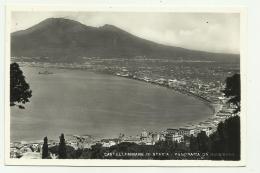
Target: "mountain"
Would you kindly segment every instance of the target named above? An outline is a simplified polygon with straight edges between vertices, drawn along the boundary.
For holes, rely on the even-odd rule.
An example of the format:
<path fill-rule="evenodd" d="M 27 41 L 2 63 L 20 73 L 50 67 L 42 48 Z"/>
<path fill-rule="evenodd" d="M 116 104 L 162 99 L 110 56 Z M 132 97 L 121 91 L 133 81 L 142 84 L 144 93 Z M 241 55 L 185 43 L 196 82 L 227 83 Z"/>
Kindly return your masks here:
<path fill-rule="evenodd" d="M 178 47 L 168 46 L 160 44 L 140 38 L 112 25 L 105 25 L 101 27 L 92 27 L 84 25 L 76 21 L 62 18 L 49 18 L 25 30 L 18 31 L 11 34 L 11 56 L 16 57 L 39 57 L 39 60 L 44 60 L 52 62 L 81 62 L 83 57 L 121 58 L 130 58 L 138 56 L 145 56 L 151 58 L 164 58 L 173 59 L 198 60 L 239 61 L 239 55 L 231 54 L 213 53 L 186 49 Z"/>

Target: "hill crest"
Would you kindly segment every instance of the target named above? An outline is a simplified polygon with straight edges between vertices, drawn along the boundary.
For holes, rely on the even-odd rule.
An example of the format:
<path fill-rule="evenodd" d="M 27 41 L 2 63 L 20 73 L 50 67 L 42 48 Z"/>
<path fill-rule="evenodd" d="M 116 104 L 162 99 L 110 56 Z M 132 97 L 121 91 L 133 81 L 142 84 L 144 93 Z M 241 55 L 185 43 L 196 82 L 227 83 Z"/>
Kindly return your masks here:
<path fill-rule="evenodd" d="M 239 60 L 239 55 L 232 54 L 214 53 L 192 50 L 159 44 L 133 35 L 115 26 L 107 24 L 100 27 L 95 27 L 87 26 L 77 21 L 63 18 L 49 18 L 27 29 L 15 32 L 11 34 L 11 56 L 18 57 L 50 57 L 47 61 L 62 62 L 80 62 L 82 57 L 120 58 L 130 58 L 140 56 L 145 56 L 150 58 L 169 59 L 200 60 L 222 60 L 227 61 L 236 59 Z"/>

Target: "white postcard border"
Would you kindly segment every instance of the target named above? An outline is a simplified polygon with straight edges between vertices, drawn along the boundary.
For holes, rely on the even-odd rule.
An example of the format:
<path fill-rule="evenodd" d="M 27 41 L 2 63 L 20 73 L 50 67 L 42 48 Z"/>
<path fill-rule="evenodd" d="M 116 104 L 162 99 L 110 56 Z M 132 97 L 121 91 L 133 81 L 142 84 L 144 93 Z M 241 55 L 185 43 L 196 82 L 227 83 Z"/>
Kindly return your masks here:
<path fill-rule="evenodd" d="M 9 4 L 6 8 L 6 24 L 5 44 L 6 48 L 5 57 L 5 130 L 5 165 L 42 165 L 65 166 L 143 166 L 215 166 L 246 166 L 246 109 L 247 105 L 246 86 L 247 49 L 247 11 L 245 7 L 239 6 L 198 6 L 140 6 L 106 5 L 97 5 L 79 6 L 71 5 L 73 6 L 43 5 L 21 5 Z M 10 103 L 9 99 L 10 89 L 10 33 L 11 13 L 14 11 L 68 11 L 73 12 L 73 11 L 103 12 L 194 12 L 203 13 L 201 12 L 216 13 L 240 13 L 240 58 L 241 90 L 241 131 L 241 161 L 221 161 L 199 160 L 118 160 L 76 159 L 54 159 L 14 159 L 10 158 Z"/>

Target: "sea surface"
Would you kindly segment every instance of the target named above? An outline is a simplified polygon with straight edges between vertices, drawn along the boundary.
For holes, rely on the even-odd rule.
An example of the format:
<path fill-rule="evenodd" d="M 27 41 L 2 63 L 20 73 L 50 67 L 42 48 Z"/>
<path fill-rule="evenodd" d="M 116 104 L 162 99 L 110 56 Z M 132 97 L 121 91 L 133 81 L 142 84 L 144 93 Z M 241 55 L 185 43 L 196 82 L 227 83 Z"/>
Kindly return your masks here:
<path fill-rule="evenodd" d="M 143 129 L 151 131 L 157 132 L 171 128 L 177 128 L 185 125 L 189 123 L 194 123 L 206 119 L 212 115 L 212 110 L 203 102 L 193 97 L 181 94 L 170 89 L 152 84 L 120 77 L 80 70 L 58 69 L 48 69 L 52 74 L 45 75 L 38 73 L 47 69 L 37 67 L 21 67 L 32 90 L 32 96 L 29 103 L 25 103 L 25 109 L 20 109 L 17 107 L 11 107 L 11 142 L 16 141 L 26 141 L 43 139 L 44 135 L 51 139 L 58 139 L 61 133 L 67 134 L 88 135 L 107 138 L 117 137 L 121 132 L 127 136 L 134 135 L 139 135 Z"/>

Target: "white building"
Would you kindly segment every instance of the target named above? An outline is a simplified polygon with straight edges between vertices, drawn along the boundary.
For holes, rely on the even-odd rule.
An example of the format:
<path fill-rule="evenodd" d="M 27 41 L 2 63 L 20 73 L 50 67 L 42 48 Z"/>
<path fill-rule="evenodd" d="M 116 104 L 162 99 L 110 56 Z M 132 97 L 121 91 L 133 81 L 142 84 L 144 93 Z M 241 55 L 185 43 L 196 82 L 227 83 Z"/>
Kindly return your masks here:
<path fill-rule="evenodd" d="M 166 133 L 165 139 L 168 141 L 174 141 L 178 142 L 178 143 L 183 141 L 184 140 L 184 136 L 179 134 L 179 129 L 168 129 L 167 128 Z"/>
<path fill-rule="evenodd" d="M 115 141 L 109 141 L 107 142 L 103 142 L 102 145 L 104 147 L 110 147 L 117 144 L 116 143 Z"/>
<path fill-rule="evenodd" d="M 195 129 L 191 127 L 187 127 L 183 128 L 179 128 L 179 135 L 185 136 L 189 136 L 193 135 L 194 137 L 195 133 Z"/>
<path fill-rule="evenodd" d="M 152 136 L 152 145 L 153 145 L 160 140 L 160 135 L 157 133 L 153 133 Z"/>
<path fill-rule="evenodd" d="M 213 131 L 212 127 L 205 127 L 201 128 L 201 131 L 204 131 L 208 137 L 209 136 L 213 133 Z"/>

